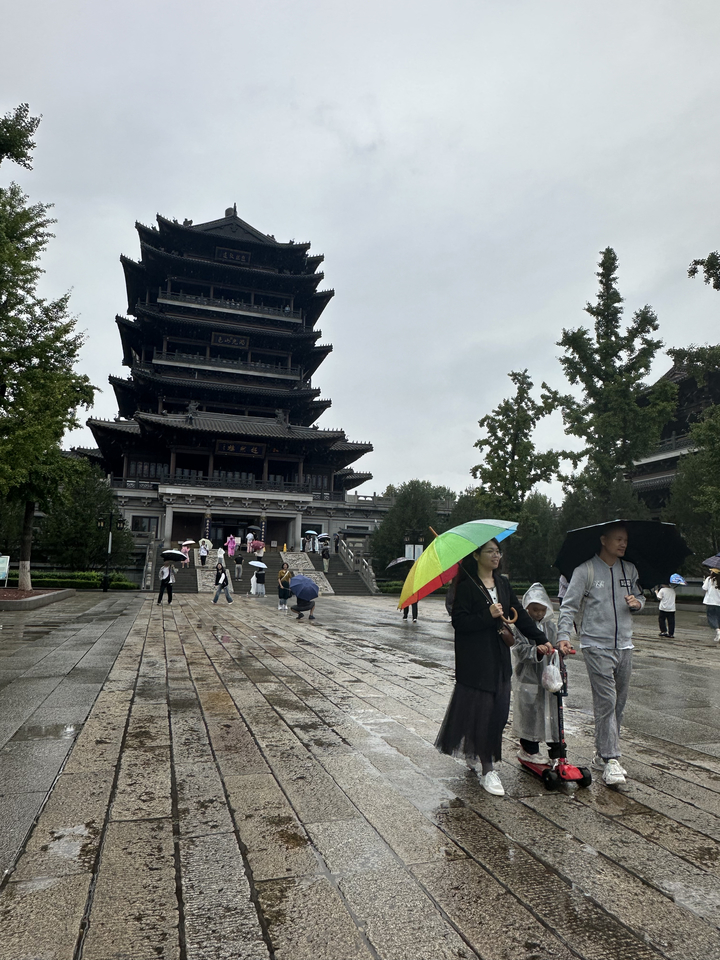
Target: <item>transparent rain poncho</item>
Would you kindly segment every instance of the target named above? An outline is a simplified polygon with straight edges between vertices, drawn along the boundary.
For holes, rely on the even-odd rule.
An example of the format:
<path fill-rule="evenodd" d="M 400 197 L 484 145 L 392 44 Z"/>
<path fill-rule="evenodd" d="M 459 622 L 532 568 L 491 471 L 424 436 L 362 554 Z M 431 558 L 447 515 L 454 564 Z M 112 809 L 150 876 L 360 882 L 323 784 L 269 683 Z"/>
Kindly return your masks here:
<path fill-rule="evenodd" d="M 555 742 L 559 741 L 558 706 L 556 696 L 543 688 L 541 681 L 543 669 L 548 660 L 545 656 L 538 660 L 535 645 L 515 630 L 515 644 L 511 650 L 513 665 L 513 732 L 516 736 L 532 742 Z M 527 609 L 530 603 L 542 604 L 546 609 L 546 614 L 538 626 L 545 634 L 549 642 L 555 644 L 557 637 L 557 627 L 554 621 L 552 603 L 542 584 L 534 582 L 522 598 L 523 607 Z"/>

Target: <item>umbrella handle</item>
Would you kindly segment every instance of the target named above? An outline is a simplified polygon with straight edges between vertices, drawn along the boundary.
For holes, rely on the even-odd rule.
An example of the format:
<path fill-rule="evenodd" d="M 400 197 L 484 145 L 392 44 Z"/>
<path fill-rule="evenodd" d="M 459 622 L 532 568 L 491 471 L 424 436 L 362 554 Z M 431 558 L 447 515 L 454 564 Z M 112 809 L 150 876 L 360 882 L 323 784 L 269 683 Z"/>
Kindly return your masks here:
<path fill-rule="evenodd" d="M 518 619 L 518 615 L 517 610 L 513 607 L 511 607 L 511 611 L 513 615 L 512 617 L 508 618 L 501 616 L 502 622 L 507 625 L 511 625 L 515 623 Z"/>

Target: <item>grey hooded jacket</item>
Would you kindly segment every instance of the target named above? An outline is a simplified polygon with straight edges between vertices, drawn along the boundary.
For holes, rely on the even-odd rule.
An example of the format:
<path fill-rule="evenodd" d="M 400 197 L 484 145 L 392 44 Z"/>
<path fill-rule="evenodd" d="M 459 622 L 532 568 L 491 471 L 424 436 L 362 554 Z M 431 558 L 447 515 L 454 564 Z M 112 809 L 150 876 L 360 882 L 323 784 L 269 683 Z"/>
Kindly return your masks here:
<path fill-rule="evenodd" d="M 558 640 L 569 639 L 583 602 L 582 622 L 578 624 L 578 631 L 582 645 L 618 649 L 632 649 L 632 612 L 625 601 L 625 595 L 632 594 L 641 602 L 640 610 L 644 607 L 645 599 L 638 582 L 637 570 L 632 563 L 619 559 L 610 567 L 596 554 L 592 559 L 575 568 L 560 609 L 558 621 Z"/>

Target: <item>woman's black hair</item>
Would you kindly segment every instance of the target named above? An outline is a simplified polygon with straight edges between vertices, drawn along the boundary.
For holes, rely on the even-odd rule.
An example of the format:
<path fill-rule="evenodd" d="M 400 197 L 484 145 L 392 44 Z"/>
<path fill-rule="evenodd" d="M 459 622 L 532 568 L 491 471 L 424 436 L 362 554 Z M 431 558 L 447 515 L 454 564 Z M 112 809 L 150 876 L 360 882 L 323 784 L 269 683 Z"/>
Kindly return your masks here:
<path fill-rule="evenodd" d="M 493 543 L 500 550 L 500 544 L 494 537 L 490 540 L 474 551 L 463 559 L 460 564 L 460 569 L 462 573 L 471 575 L 475 578 L 477 575 L 477 562 L 474 555 L 477 550 L 480 550 L 489 543 Z M 496 572 L 500 571 L 502 564 L 502 559 L 499 565 Z"/>

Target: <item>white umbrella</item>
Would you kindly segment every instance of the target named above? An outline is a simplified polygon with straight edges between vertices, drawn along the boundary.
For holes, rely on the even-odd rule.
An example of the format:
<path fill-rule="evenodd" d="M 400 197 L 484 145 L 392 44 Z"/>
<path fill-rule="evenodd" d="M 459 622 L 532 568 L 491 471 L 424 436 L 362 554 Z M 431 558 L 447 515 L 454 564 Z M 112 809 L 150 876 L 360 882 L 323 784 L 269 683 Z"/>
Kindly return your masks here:
<path fill-rule="evenodd" d="M 259 561 L 251 561 L 250 560 L 249 565 L 260 568 L 264 569 L 268 569 L 266 564 Z"/>
<path fill-rule="evenodd" d="M 182 542 L 181 546 L 188 546 L 193 545 L 197 542 L 193 540 L 187 540 Z"/>

